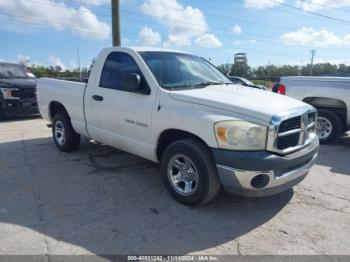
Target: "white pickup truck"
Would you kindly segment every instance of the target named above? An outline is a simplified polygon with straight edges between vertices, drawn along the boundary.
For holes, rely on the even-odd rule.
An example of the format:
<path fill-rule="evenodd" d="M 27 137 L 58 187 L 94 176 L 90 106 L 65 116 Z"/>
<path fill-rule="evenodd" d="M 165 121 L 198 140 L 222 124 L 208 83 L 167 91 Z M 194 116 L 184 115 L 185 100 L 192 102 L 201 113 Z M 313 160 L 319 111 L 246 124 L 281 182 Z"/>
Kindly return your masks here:
<path fill-rule="evenodd" d="M 328 143 L 336 141 L 342 134 L 350 129 L 350 78 L 340 77 L 316 77 L 293 76 L 289 77 L 281 77 L 280 82 L 274 84 L 273 91 L 281 94 L 286 95 L 305 102 L 313 106 L 318 109 L 317 129 L 317 133 L 321 143 Z"/>
<path fill-rule="evenodd" d="M 262 196 L 275 194 L 289 189 L 304 178 L 313 164 L 317 155 L 319 144 L 315 129 L 316 112 L 313 107 L 305 103 L 273 93 L 232 84 L 227 77 L 204 59 L 187 53 L 162 49 L 113 47 L 105 49 L 100 53 L 94 64 L 87 84 L 49 79 L 39 80 L 37 93 L 39 108 L 43 117 L 51 122 L 54 141 L 59 150 L 66 152 L 77 150 L 81 135 L 156 162 L 160 162 L 161 176 L 166 188 L 175 199 L 183 204 L 192 205 L 202 204 L 214 198 L 222 186 L 227 191 L 248 196 Z"/>

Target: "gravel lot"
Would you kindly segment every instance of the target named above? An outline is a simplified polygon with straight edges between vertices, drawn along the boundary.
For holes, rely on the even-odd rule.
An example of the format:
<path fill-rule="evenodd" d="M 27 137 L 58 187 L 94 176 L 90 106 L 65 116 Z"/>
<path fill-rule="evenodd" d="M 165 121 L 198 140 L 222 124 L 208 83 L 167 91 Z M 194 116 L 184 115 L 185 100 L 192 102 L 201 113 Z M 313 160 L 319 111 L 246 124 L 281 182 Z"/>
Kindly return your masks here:
<path fill-rule="evenodd" d="M 214 201 L 199 208 L 189 208 L 176 203 L 168 194 L 162 186 L 157 165 L 150 162 L 106 146 L 84 142 L 79 151 L 69 154 L 61 153 L 55 148 L 51 136 L 51 130 L 46 127 L 47 122 L 40 119 L 20 119 L 0 123 L 0 254 L 201 254 L 350 254 L 350 136 L 342 138 L 339 144 L 330 146 L 322 146 L 317 163 L 304 181 L 292 190 L 273 197 L 257 199 L 245 198 L 223 193 Z"/>

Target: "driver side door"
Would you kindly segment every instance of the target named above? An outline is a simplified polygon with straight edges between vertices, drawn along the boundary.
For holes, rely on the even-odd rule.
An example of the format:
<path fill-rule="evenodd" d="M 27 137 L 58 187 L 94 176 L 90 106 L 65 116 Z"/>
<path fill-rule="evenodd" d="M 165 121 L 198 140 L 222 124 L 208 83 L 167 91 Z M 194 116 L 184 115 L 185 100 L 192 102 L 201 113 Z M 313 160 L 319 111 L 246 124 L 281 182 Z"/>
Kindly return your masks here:
<path fill-rule="evenodd" d="M 106 144 L 143 157 L 148 158 L 150 153 L 150 145 L 149 145 L 151 125 L 151 120 L 152 112 L 156 102 L 156 94 L 155 90 L 152 91 L 145 78 L 143 73 L 132 55 L 125 52 L 111 52 L 107 57 L 103 66 L 101 76 L 98 85 L 87 93 L 89 105 L 87 116 L 88 130 L 90 137 Z M 138 74 L 141 80 L 140 83 L 141 90 L 134 91 L 130 91 L 123 87 L 123 78 L 129 74 Z"/>

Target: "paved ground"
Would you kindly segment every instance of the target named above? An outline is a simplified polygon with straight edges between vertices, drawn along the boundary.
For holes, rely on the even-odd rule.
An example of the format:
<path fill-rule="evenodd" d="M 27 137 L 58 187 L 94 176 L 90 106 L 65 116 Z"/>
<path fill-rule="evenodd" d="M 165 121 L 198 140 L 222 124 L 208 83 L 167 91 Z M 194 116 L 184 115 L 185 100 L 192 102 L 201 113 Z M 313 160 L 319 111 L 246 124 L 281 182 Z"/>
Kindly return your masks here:
<path fill-rule="evenodd" d="M 322 146 L 317 164 L 307 178 L 293 190 L 274 197 L 259 199 L 249 199 L 222 193 L 214 202 L 199 208 L 189 208 L 176 203 L 166 192 L 161 183 L 157 166 L 147 161 L 108 147 L 85 142 L 78 152 L 68 154 L 60 153 L 53 144 L 50 132 L 44 120 L 38 119 L 0 122 L 0 254 L 128 254 L 133 253 L 156 254 L 350 254 L 350 137 L 343 138 L 338 145 Z"/>

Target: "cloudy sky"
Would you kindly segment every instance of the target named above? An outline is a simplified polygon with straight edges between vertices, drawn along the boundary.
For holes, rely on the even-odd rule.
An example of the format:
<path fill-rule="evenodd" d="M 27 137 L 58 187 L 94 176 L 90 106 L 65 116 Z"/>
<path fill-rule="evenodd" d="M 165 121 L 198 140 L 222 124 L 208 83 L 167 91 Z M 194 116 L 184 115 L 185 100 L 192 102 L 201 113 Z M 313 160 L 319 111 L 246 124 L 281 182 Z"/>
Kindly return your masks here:
<path fill-rule="evenodd" d="M 346 63 L 350 65 L 350 0 L 208 0 L 121 0 L 122 46 L 161 46 L 188 51 L 212 60 L 213 64 L 232 62 L 234 53 L 240 51 L 247 52 L 249 65 L 256 66 L 270 63 L 281 64 L 305 64 L 310 60 L 310 49 L 316 49 L 316 62 Z M 110 0 L 0 0 L 0 61 L 16 61 L 22 58 L 36 64 L 60 66 L 64 68 L 73 68 L 77 66 L 77 48 L 79 51 L 82 65 L 88 65 L 101 48 L 111 46 L 111 15 Z"/>

